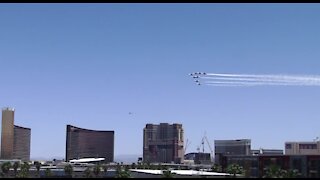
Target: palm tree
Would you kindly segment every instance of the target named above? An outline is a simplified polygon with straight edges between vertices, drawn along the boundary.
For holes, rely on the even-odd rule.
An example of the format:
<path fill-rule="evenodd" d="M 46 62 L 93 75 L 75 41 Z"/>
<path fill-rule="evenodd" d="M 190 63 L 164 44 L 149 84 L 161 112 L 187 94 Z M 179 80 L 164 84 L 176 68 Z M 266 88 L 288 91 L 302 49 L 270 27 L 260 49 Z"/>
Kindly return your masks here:
<path fill-rule="evenodd" d="M 171 172 L 170 170 L 164 170 L 162 176 L 162 178 L 174 178 L 174 176 Z"/>
<path fill-rule="evenodd" d="M 39 178 L 40 177 L 40 173 L 41 163 L 40 163 L 37 161 L 34 163 L 37 170 L 37 174 Z"/>
<path fill-rule="evenodd" d="M 93 171 L 96 177 L 99 177 L 99 175 L 101 171 L 101 166 L 102 165 L 98 164 L 94 167 Z"/>
<path fill-rule="evenodd" d="M 103 165 L 104 175 L 108 174 L 107 173 L 108 167 L 107 165 Z"/>
<path fill-rule="evenodd" d="M 16 177 L 19 166 L 20 168 L 20 163 L 19 162 L 15 162 L 13 165 L 14 171 L 14 176 Z"/>
<path fill-rule="evenodd" d="M 46 168 L 45 173 L 45 177 L 51 177 L 52 175 L 51 169 L 50 168 Z"/>
<path fill-rule="evenodd" d="M 29 166 L 28 162 L 24 162 L 21 166 L 21 169 L 17 176 L 20 178 L 25 178 L 29 177 L 29 173 L 30 165 Z"/>
<path fill-rule="evenodd" d="M 87 170 L 84 171 L 84 176 L 87 178 L 91 178 L 92 176 L 91 175 L 91 171 L 89 167 L 85 169 Z"/>
<path fill-rule="evenodd" d="M 72 177 L 73 169 L 73 167 L 69 164 L 64 167 L 64 171 L 66 176 Z"/>
<path fill-rule="evenodd" d="M 142 163 L 140 162 L 138 162 L 137 167 L 137 169 L 142 169 Z"/>
<path fill-rule="evenodd" d="M 145 165 L 145 169 L 150 169 L 150 162 L 148 161 Z"/>
<path fill-rule="evenodd" d="M 212 169 L 213 172 L 222 172 L 222 168 L 221 165 L 215 164 L 214 164 L 211 169 Z"/>
<path fill-rule="evenodd" d="M 8 173 L 9 173 L 11 167 L 11 163 L 10 162 L 6 162 L 1 165 L 1 169 L 4 174 L 5 177 L 8 177 Z"/>
<path fill-rule="evenodd" d="M 131 169 L 136 169 L 136 164 L 134 163 L 131 164 Z"/>
<path fill-rule="evenodd" d="M 236 177 L 237 174 L 243 174 L 244 172 L 243 167 L 237 164 L 230 164 L 227 168 L 227 173 L 228 173 L 233 175 L 233 177 Z"/>

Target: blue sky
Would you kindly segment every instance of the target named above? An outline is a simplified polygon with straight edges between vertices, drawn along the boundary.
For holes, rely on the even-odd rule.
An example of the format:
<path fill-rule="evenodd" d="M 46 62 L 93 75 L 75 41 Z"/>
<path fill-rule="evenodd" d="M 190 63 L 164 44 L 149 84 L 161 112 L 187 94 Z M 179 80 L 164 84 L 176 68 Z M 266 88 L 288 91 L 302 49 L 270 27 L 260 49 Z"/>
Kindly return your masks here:
<path fill-rule="evenodd" d="M 318 136 L 320 96 L 319 87 L 297 87 L 275 86 L 247 87 L 221 87 L 197 86 L 188 74 L 194 72 L 261 74 L 319 74 L 320 58 L 320 4 L 315 4 L 0 4 L 0 11 L 0 107 L 15 107 L 15 124 L 32 128 L 31 149 L 31 157 L 65 157 L 65 147 L 66 125 L 70 124 L 84 128 L 115 131 L 115 155 L 126 154 L 142 154 L 142 132 L 146 123 L 182 123 L 185 131 L 185 138 L 192 142 L 186 152 L 196 151 L 205 132 L 212 145 L 215 139 L 228 139 L 251 138 L 253 148 L 284 148 L 284 141 L 311 140 Z"/>

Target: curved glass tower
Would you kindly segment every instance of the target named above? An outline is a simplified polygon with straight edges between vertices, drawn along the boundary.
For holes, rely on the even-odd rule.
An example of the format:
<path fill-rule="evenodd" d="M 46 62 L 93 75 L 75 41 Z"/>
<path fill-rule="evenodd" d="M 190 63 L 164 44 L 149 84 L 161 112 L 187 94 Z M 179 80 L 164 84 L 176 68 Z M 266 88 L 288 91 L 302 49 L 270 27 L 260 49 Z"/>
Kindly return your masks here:
<path fill-rule="evenodd" d="M 85 129 L 77 127 L 71 125 L 67 125 L 66 149 L 66 162 L 72 159 L 87 158 L 105 158 L 105 162 L 113 162 L 114 158 L 114 131 L 102 131 Z"/>

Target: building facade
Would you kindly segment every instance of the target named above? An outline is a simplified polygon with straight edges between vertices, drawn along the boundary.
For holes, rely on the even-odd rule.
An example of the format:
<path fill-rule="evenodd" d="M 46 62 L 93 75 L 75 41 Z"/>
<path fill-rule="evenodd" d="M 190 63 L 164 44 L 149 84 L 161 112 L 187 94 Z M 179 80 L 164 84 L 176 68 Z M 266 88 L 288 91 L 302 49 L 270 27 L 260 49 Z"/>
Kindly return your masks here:
<path fill-rule="evenodd" d="M 227 169 L 228 165 L 236 163 L 243 167 L 245 171 L 245 177 L 258 178 L 263 178 L 266 174 L 266 168 L 273 166 L 278 167 L 283 170 L 298 170 L 298 177 L 305 178 L 320 178 L 320 155 L 265 155 L 261 154 L 256 156 L 249 155 L 251 156 L 241 155 L 226 155 L 222 157 L 222 169 L 225 170 Z"/>
<path fill-rule="evenodd" d="M 71 125 L 67 125 L 66 150 L 66 160 L 68 161 L 72 159 L 89 158 L 105 158 L 105 162 L 114 162 L 114 131 L 102 131 L 85 129 L 77 127 Z"/>
<path fill-rule="evenodd" d="M 29 128 L 22 127 L 14 125 L 14 134 L 13 153 L 13 159 L 19 159 L 23 161 L 30 161 L 30 155 L 31 133 L 31 129 Z"/>
<path fill-rule="evenodd" d="M 184 159 L 184 131 L 181 124 L 175 124 L 161 123 L 157 125 L 153 124 L 146 124 L 146 125 L 143 131 L 143 161 L 153 163 L 182 163 Z"/>
<path fill-rule="evenodd" d="M 249 139 L 239 139 L 235 140 L 216 140 L 214 141 L 215 147 L 215 163 L 217 164 L 221 164 L 221 157 L 224 155 L 251 155 L 251 140 Z"/>
<path fill-rule="evenodd" d="M 210 164 L 212 163 L 211 159 L 211 155 L 210 153 L 195 152 L 191 153 L 185 154 L 184 159 L 187 160 L 193 160 L 194 162 L 194 164 Z"/>
<path fill-rule="evenodd" d="M 262 154 L 267 155 L 282 155 L 284 154 L 282 149 L 264 149 L 260 148 L 262 149 L 252 150 L 251 149 L 251 154 L 254 155 L 258 155 Z"/>
<path fill-rule="evenodd" d="M 311 141 L 309 142 L 286 142 L 285 145 L 285 154 L 288 155 L 320 155 L 320 141 Z"/>
<path fill-rule="evenodd" d="M 31 134 L 31 130 L 32 129 L 14 125 L 14 114 L 15 110 L 12 108 L 3 108 L 2 111 L 2 121 L 1 142 L 1 159 L 18 159 L 24 161 L 29 161 L 30 159 L 30 154 Z"/>
<path fill-rule="evenodd" d="M 14 136 L 14 109 L 12 108 L 8 108 L 8 107 L 2 109 L 2 122 L 1 141 L 1 158 L 4 159 L 12 159 L 13 155 Z"/>

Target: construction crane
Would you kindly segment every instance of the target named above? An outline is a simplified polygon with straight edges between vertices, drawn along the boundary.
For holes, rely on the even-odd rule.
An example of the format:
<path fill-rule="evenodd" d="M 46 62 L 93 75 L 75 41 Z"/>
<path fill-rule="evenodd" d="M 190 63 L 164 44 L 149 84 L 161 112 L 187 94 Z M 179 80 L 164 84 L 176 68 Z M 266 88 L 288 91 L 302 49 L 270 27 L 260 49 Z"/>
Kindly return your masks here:
<path fill-rule="evenodd" d="M 205 153 L 205 149 L 204 148 L 205 140 L 210 150 L 210 154 L 211 160 L 212 162 L 213 160 L 214 153 L 212 148 L 206 135 L 206 132 L 202 138 L 200 147 L 199 145 L 197 149 L 198 151 L 198 153 L 200 153 L 200 149 L 202 145 L 202 153 Z"/>
<path fill-rule="evenodd" d="M 206 135 L 205 134 L 204 138 L 206 141 L 210 150 L 211 161 L 213 161 L 213 157 L 214 153 L 208 140 Z"/>
<path fill-rule="evenodd" d="M 186 144 L 184 148 L 184 153 L 186 153 L 187 148 L 191 143 L 187 138 L 186 143 Z"/>

